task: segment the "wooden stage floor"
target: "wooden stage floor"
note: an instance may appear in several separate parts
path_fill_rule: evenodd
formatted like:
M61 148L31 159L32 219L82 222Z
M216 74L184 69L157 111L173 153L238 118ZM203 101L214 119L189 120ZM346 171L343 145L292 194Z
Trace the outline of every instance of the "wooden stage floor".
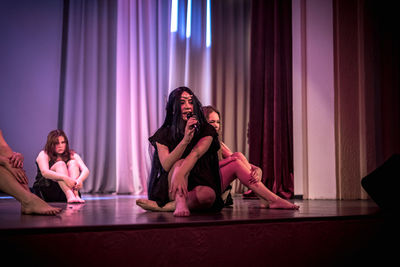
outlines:
M344 266L376 262L380 265L388 261L398 260L392 243L397 241L397 225L393 215L384 214L372 200L341 201L337 200L296 200L292 201L301 206L299 210L282 210L262 209L258 207L258 199L244 199L240 196L234 197L234 205L223 209L220 213L213 214L201 213L192 213L190 217L178 218L169 213L144 211L134 203L139 196L125 195L83 195L86 204L51 203L64 209L60 215L52 216L21 215L19 203L13 198L0 196L0 250L6 257L13 254L25 255L16 262L23 264L46 266L71 266L213 266ZM62 257L59 252L67 252L70 257ZM16 257L8 259L15 262Z
M258 199L244 199L240 196L234 197L234 205L223 209L220 213L213 214L201 213L192 213L190 217L180 218L174 217L172 213L166 212L147 212L136 205L135 201L140 196L124 195L82 195L86 202L82 204L50 203L54 206L64 209L58 216L44 216L24 215L20 214L20 205L15 199L4 196L0 200L0 232L27 229L33 230L37 229L66 228L88 228L113 228L118 227L139 228L152 226L191 224L221 224L247 222L252 222L314 220L321 220L353 218L378 216L380 211L376 204L370 200L341 201L337 200L291 200L300 206L299 211L285 210L261 209L258 205Z

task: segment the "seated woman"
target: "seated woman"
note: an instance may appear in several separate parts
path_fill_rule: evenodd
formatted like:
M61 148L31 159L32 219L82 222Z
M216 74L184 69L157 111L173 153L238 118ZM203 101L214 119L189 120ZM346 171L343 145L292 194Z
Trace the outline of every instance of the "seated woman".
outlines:
M170 93L166 109L167 114L164 123L149 140L155 149L149 182L148 199L138 199L136 204L146 210L159 211L174 211L174 216L189 216L191 211L218 211L224 206L221 197L220 180L217 151L219 150L219 143L215 129L207 122L201 109L201 103L188 87L178 87Z
M0 190L12 196L21 203L21 213L25 214L40 215L57 215L61 210L60 208L52 207L29 191L28 182L23 166L23 161L24 159L22 154L15 152L9 147L4 138L1 129L0 132Z
M46 144L43 150L38 155L36 160L37 170L36 180L33 186L35 193L40 197L46 201L55 202L82 203L86 202L80 197L79 190L83 188L83 183L89 174L89 171L82 159L77 153L70 149L66 134L61 130L53 130L48 135Z
M261 182L262 172L260 168L250 164L242 153L238 152L232 153L232 151L220 140L221 149L219 151L219 164L221 176L221 186L222 190L226 189L234 179L238 178L240 182L252 190L259 198L261 202L261 207L276 209L298 209L299 206L281 198L272 192ZM220 137L222 132L221 123L221 117L218 110L211 106L206 106L202 109L207 120L216 130Z

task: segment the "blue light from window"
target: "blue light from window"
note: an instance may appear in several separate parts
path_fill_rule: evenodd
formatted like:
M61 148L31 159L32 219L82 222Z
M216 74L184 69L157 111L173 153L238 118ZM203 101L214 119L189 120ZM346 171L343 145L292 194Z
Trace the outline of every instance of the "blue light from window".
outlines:
M172 0L171 13L171 27L170 31L173 32L177 32L178 28L178 0Z
M206 17L206 47L210 47L211 45L211 11L210 0L207 0Z
M190 0L188 0L187 11L187 15L186 32L186 38L190 38L191 36L191 17L192 1Z

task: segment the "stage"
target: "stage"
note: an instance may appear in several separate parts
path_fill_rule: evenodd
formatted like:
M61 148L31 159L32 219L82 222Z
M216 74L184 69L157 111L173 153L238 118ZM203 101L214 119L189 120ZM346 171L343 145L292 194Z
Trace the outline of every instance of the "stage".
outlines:
M389 242L398 241L394 237L396 227L392 215L382 212L372 200L341 201L337 200L292 200L301 207L298 211L286 210L259 209L257 199L242 199L241 195L234 197L234 206L225 208L218 214L192 213L190 217L178 218L169 213L144 211L134 203L138 196L126 195L84 195L85 204L51 203L64 209L59 216L43 216L21 215L19 202L3 195L0 201L0 231L1 253L11 259L12 254L17 255L13 262L37 265L77 266L253 266L336 266L347 264L368 263L395 259L391 253L395 250Z

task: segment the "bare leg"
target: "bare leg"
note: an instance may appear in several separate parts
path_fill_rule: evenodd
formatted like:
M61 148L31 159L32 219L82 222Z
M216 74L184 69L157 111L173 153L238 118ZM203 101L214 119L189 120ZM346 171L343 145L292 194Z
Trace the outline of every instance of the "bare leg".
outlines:
M215 200L215 194L214 190L209 187L205 186L197 186L191 191L189 191L186 197L180 193L175 193L175 195L169 195L171 202L167 203L164 207L159 207L155 201L144 199L138 199L136 202L137 205L146 210L155 211L173 211L174 216L181 217L185 217L190 215L190 210L206 209L211 207ZM177 161L171 169L168 176L169 188L170 186L172 177L174 174L180 167L183 161Z
M201 210L206 209L211 207L215 200L215 193L213 189L209 187L205 186L196 186L193 190L189 191L186 197L177 192L175 196L170 196L171 200L175 200L175 207L174 216L183 217L190 215L190 210ZM171 179L175 172L179 170L183 161L181 160L174 165L169 174L169 183L170 185ZM188 177L185 177L187 182Z
M227 187L236 177L246 186L255 192L255 193L265 201L261 201L261 206L265 207L267 202L269 208L280 209L297 209L300 207L288 201L281 198L269 190L263 183L256 181L251 177L251 173L241 160L235 160L226 165L221 168L221 181L223 189Z
M190 210L203 210L211 208L214 202L215 202L216 196L215 191L211 188L207 186L196 186L193 190L189 192L187 199L188 206Z
M175 201L175 205L174 216L183 217L189 216L190 215L190 211L187 202L187 197L186 197L180 193L174 192L171 194L170 192L170 197L169 195L171 201ZM183 160L179 160L174 164L169 173L168 178L169 188L171 187L171 183L172 177L181 166L183 162ZM187 177L185 177L187 183Z
M78 163L74 160L70 160L67 164L68 171L69 175L69 177L74 178L75 180L79 177L80 173L80 171ZM80 198L78 190L73 190L74 196L75 194L75 198L79 203L83 203L86 201L81 198Z
M211 207L215 200L215 192L211 188L204 186L198 186L188 193L188 197L182 201L184 206L186 202L187 209L185 206L180 208L179 210L183 210L182 216L188 216L187 210L206 209ZM167 212L171 212L175 211L176 207L176 197L175 200L168 203L164 207L159 207L155 201L146 199L138 199L136 202L137 205L146 210L151 211ZM179 217L180 212L175 215Z
M232 154L232 157L234 157L242 161L242 162L246 168L250 171L252 167L251 166L247 159L243 154L239 152L236 152Z
M137 201L136 199L136 204L142 208L149 211L169 212L173 212L175 209L175 201L172 201L168 203L164 206L160 208L156 202L156 201L145 199L138 199Z
M2 155L8 158L12 156L13 151L12 150L8 145L4 139L3 134L2 136L2 132L0 129L0 155Z
M215 200L216 196L214 190L207 186L196 186L193 190L188 192L186 199L184 196L177 194L175 198L176 204L174 215L179 217L188 216L190 215L190 211L200 210L204 210L210 208L213 204Z
M177 193L174 195L170 195L171 202L167 203L164 207L159 207L155 201L144 199L137 199L136 204L146 210L155 211L173 211L175 216L181 217L190 216L190 210L206 209L211 207L215 200L215 194L214 190L209 187L205 186L196 186L192 191L188 192L187 197ZM172 176L180 167L183 161L177 161L171 169L168 177L170 186Z
M179 217L186 217L190 215L190 211L187 203L187 199L184 195L177 193L175 197L175 210L173 214L174 216Z
M66 185L63 181L58 181L58 183L60 187L66 196L68 204L69 203L80 203L76 197L72 189ZM69 171L68 173L67 165L62 161L57 161L51 168L51 170L55 171L55 172L69 176Z
M56 208L49 205L44 201L35 195L30 192L26 185L22 185L4 168L0 166L0 189L4 192L12 196L16 199L21 203L21 212L24 214L54 215L58 214L61 210L60 208Z
M151 200L147 199L138 199L136 202L137 205L144 209L149 211L170 212L174 212L176 209L176 205L175 196L170 196L171 201L164 206L160 208L156 202L156 201ZM168 179L169 187L171 182L172 174L176 168L182 164L182 161L177 161L171 169L168 176ZM181 199L178 200L181 202Z

